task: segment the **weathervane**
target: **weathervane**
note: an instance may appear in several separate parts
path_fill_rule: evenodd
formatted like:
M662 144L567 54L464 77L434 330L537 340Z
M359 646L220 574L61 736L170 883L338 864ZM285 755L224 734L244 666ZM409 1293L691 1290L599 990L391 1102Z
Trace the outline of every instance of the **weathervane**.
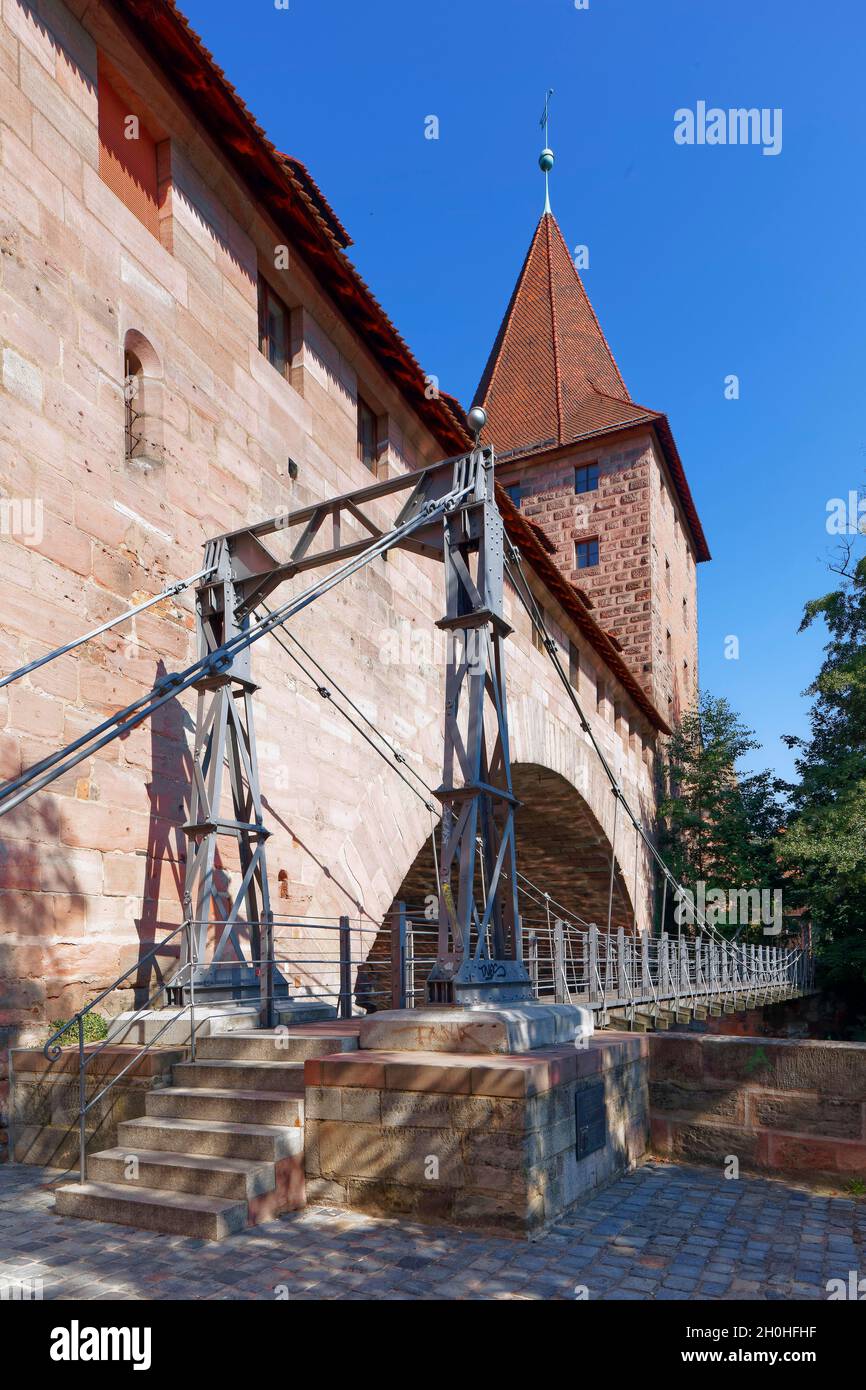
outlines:
M552 213L549 195L549 174L554 165L554 155L552 150L549 146L549 111L550 99L554 93L554 89L548 89L545 100L544 108L540 123L545 135L545 146L541 153L539 160L539 165L545 176L545 213Z

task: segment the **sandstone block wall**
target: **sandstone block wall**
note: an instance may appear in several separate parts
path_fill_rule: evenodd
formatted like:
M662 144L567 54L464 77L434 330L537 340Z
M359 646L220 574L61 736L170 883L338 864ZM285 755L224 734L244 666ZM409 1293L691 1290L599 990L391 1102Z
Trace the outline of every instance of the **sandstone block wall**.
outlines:
M79 1083L78 1046L63 1049L59 1060L50 1063L39 1050L15 1049L12 1054L9 1117L13 1154L16 1162L62 1168L77 1166L79 1155ZM114 1147L119 1123L145 1115L145 1095L153 1086L170 1084L172 1064L185 1060L184 1050L157 1047L138 1059L122 1078L114 1082L105 1097L96 1101L85 1120L87 1153ZM137 1050L133 1047L107 1046L87 1066L85 1093L87 1101L94 1101L109 1081L127 1066ZM86 1046L86 1052L92 1056L99 1044Z
M646 1039L607 1034L590 1039L586 1048L553 1048L519 1057L364 1052L306 1062L305 1123L307 1200L385 1215L484 1228L521 1236L543 1228L579 1199L637 1162L646 1147L648 1118ZM575 1094L601 1080L603 1084L609 1138L605 1147L577 1161Z
M827 1181L841 1187L855 1179L866 1181L866 1044L801 1040L682 1035L649 1034L651 1130L653 1151L674 1158L723 1164L729 1156L736 1156L743 1167Z
M145 53L127 38L110 8L76 0L3 0L0 21L0 670L11 671L196 571L208 536L368 484L372 477L355 453L358 391L375 406L387 438L382 470L418 467L441 456L442 448L336 311L294 246L286 269L275 267L275 248L285 241ZM0 1147L2 1151L6 1046L44 1040L48 1019L68 1017L180 920L194 700L184 697L0 821ZM349 916L377 927L431 831L429 812L317 694L312 681L268 638L254 652L259 762L269 827L268 861L274 907L293 922ZM440 565L402 552L375 563L300 617L292 630L432 787L441 776L442 647L434 627L444 608ZM141 617L0 693L0 778L11 778L149 690L167 670L182 669L194 656L190 594L167 600ZM562 773L610 834L613 801L547 662L533 647L528 621L509 599L509 671L515 759ZM153 235L99 177L98 73L106 59L167 136L159 236ZM655 735L623 695L624 722L590 708L598 736L648 819L655 801L647 751ZM125 456L124 344L131 333L160 392L160 449L146 459ZM258 348L257 279L264 275L291 309L293 342L290 380L277 373ZM562 629L588 671L595 661L584 638ZM634 884L634 848L625 841L620 850L624 883ZM225 849L218 868L228 894L237 866ZM638 914L647 920L649 895L641 863ZM109 1014L131 1004L126 990L105 1002ZM292 974L293 988L319 983L304 970ZM134 979L140 990L155 983L150 969Z

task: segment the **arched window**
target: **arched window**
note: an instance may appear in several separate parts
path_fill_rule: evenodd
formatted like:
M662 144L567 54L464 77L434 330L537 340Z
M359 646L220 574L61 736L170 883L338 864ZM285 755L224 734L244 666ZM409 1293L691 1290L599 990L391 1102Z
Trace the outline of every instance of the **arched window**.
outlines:
M165 461L164 412L164 387L162 377L162 365L158 355L148 340L138 330L128 330L124 340L125 458L127 463L146 470Z

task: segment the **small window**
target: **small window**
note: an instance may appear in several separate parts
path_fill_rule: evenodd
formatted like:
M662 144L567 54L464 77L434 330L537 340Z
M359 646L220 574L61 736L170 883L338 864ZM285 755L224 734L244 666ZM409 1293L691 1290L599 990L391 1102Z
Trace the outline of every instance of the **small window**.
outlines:
M665 557L665 581L668 592L671 592L671 566L668 557Z
M545 654L547 650L544 643L544 639L537 626L533 622L532 631L532 643L534 648L541 653ZM541 615L545 626L549 631L549 621L547 613L542 610Z
M289 366L289 312L285 304L271 288L268 282L260 277L258 283L259 309L259 347L261 352L282 376L287 377Z
M125 456L127 460L133 459L140 450L143 436L140 426L143 414L142 367L135 354L128 350L124 354L125 445Z
M523 499L526 494L527 490L524 485L517 483L505 485L504 490L516 508L520 508Z
M578 542L575 547L576 565L579 570L597 566L599 562L599 543L597 538L585 541Z
M598 490L599 468L597 462L575 468L575 493L579 494Z
M688 626L688 609L687 600L684 596L682 600L682 617L684 626Z
M596 708L597 712L602 713L604 709L606 697L606 684L602 676L596 675Z
M377 415L359 394L357 402L357 448L359 460L371 470L375 470L378 455L377 440Z
M665 642L666 648L666 654L669 659L672 655L672 636L670 630L666 630L666 638Z

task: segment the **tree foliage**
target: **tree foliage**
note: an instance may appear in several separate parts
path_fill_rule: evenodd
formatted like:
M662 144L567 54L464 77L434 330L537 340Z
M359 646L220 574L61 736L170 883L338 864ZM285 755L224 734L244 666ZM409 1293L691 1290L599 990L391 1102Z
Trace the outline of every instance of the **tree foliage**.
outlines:
M827 983L839 986L866 983L866 556L854 561L850 556L838 571L841 582L836 589L806 604L801 631L823 618L829 636L819 674L806 693L813 697L808 738L788 738L786 742L798 751L797 763L798 782L792 789L792 817L781 847L782 859L793 875L799 897L818 930L818 950Z
M696 706L684 714L668 744L662 766L661 850L682 885L694 891L701 881L708 891L774 890L782 884L775 849L784 818L784 784L770 771L750 772L743 769L740 762L760 746L727 701L702 691Z

